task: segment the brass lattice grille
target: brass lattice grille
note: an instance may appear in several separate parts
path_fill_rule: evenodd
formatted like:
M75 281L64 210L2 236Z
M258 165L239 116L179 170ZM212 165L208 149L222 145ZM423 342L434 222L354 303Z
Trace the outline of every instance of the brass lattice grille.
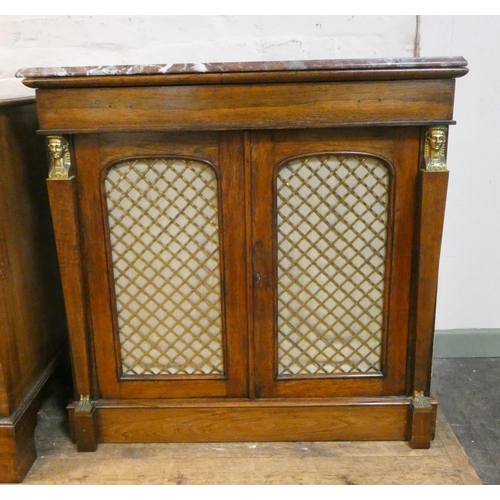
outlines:
M305 374L378 373L381 369L381 356L385 263L387 232L389 177L387 167L375 157L349 154L314 156L292 160L282 167L277 178L278 296L277 306L278 340L278 374L282 376Z
M201 162L182 159L142 159L119 163L110 170L105 181L106 191L122 365L123 375L202 374L223 374L223 351L222 342L217 180L212 168Z

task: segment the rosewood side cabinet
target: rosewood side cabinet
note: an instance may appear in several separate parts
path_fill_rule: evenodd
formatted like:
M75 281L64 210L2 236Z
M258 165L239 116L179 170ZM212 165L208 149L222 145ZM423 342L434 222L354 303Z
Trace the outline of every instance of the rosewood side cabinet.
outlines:
M453 121L455 80L469 71L463 57L422 59L346 60L24 69L16 75L36 91L41 134L45 134L51 163L47 182L68 317L76 397L69 410L78 450L94 451L99 442L355 440L407 440L415 448L429 448L435 428L437 402L429 394L438 267L448 174L446 159L448 127Z
M36 458L34 433L37 422L37 415L49 377L67 358L67 332L62 289L48 197L45 187L48 166L44 139L36 134L38 126L35 98L0 99L0 483L22 482Z

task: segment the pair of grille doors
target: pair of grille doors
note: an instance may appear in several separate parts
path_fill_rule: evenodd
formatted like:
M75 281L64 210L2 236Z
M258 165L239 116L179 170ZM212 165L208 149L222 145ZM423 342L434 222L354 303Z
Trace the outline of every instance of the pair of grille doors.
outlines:
M275 281L273 294L275 317L275 376L282 379L380 374L382 367L390 187L391 178L389 166L378 157L365 154L329 154L298 156L282 164L275 175L274 197ZM221 285L220 200L217 174L209 164L198 160L165 156L121 161L108 170L104 182L122 376L136 378L225 376L224 320L223 289Z

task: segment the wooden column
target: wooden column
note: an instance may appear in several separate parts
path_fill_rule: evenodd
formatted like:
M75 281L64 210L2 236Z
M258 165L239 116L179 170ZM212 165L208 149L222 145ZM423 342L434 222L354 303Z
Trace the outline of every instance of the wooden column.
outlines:
M73 426L78 451L94 451L97 446L97 433L94 407L91 401L94 390L92 380L90 349L88 338L88 325L85 286L84 280L78 217L76 182L75 176L67 179L48 179L47 184L53 220L65 302L67 314L72 362L75 380L75 389L80 398L76 405L73 415Z
M412 316L408 381L408 393L411 398L408 439L412 448L429 448L434 433L437 403L430 400L430 388L437 288L438 270L449 171L445 170L436 171L423 169L418 172L417 187L418 185L415 244L414 250L413 289L412 307L414 312Z

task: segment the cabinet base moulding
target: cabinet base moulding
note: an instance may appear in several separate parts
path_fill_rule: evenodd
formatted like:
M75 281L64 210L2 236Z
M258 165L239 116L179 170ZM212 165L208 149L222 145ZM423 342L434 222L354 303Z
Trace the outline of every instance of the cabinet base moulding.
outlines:
M297 400L195 402L135 401L101 400L95 402L95 417L102 443L203 442L304 441L359 441L406 440L412 435L413 409L410 399L405 397L392 397L386 400L370 398L355 400L349 398L314 403ZM432 400L428 429L430 442L434 434L437 409L437 401ZM71 423L75 425L73 404L68 407ZM419 442L415 442L413 447L419 448ZM74 437L79 433L73 432Z
M44 386L60 360L58 355L50 362L45 370L37 379L19 407L9 417L0 417L0 483L13 483L22 482L37 457L34 437L34 433L37 422L37 414L43 400Z
M34 438L34 432L36 425L36 418L39 401L34 401L17 419L10 418L0 419L0 483L13 483L22 482L36 458L36 452Z

